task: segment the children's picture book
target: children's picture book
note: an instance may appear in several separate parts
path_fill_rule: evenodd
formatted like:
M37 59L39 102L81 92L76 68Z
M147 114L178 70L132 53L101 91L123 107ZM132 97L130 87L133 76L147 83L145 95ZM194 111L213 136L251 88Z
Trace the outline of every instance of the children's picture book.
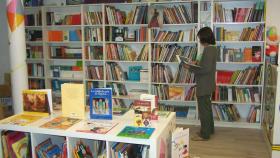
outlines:
M112 120L112 88L92 88L90 92L89 102L90 104L90 118L93 119L103 119Z
M172 113L169 111L158 111L158 116L161 118L168 118L168 116Z
M79 132L92 133L101 134L105 134L107 133L119 123L108 121L85 121L85 123L82 129L76 130Z
M61 158L62 156L62 152L60 148L59 149L58 145L54 145L52 146L45 151L44 153L45 157L50 158Z
M172 86L170 86L169 89L169 100L184 100L184 87Z
M24 126L32 123L42 118L41 116L31 115L21 114L16 115L12 116L7 119L4 120L0 123L4 124L8 124L15 125Z
M134 126L141 127L143 126L148 127L151 125L151 102L149 101L139 100L135 100L133 104L134 114L135 115L134 122Z
M84 119L85 117L85 96L84 85L82 84L69 83L65 83L61 85L61 94L62 112L62 116L65 117L69 117L73 118Z
M90 146L89 146L82 141L79 141L73 149L73 157L76 158L94 158L93 155L92 150L91 152Z
M172 158L188 158L189 156L189 129L177 128L172 134Z
M35 147L36 156L39 158L45 157L44 156L44 151L46 151L51 145L52 147L52 142L50 138L46 139L46 140L42 142L38 145Z
M43 90L25 90L22 92L23 102L22 106L23 110L23 112L5 119L0 122L2 124L9 124L14 125L25 126L31 123L33 123L44 117L49 115L52 111L52 101L51 90L49 89L45 89Z
M158 109L158 96L150 94L141 94L140 96L140 100L149 101L151 102L151 120L157 120L158 118L158 113L157 115Z
M127 126L116 136L125 137L135 138L142 139L149 139L153 132L154 132L155 128L139 127Z
M12 148L15 153L16 157L19 158L26 158L24 157L28 156L29 149L28 151L29 143L29 138L26 136L24 137L18 141L13 144L12 143Z
M50 121L46 123L41 126L43 128L56 129L65 130L71 127L75 124L81 121L79 120L81 119L73 118L65 117L59 116L61 117L57 117Z
M200 66L194 62L190 61L192 60L183 56L176 55L176 57L179 63L183 63L190 66L198 68L201 68L201 66Z

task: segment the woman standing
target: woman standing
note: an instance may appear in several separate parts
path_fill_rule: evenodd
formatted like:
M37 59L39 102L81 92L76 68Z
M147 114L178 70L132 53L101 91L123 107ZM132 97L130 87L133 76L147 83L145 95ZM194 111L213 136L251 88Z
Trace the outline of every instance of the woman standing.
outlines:
M198 134L191 139L194 141L204 141L209 139L211 134L214 134L214 123L212 110L211 99L211 95L214 91L216 86L215 81L216 63L218 55L218 50L215 45L216 44L214 35L210 27L204 27L199 30L197 36L203 48L203 53L200 60L198 64L200 67L196 68L191 66L186 66L190 71L194 73L196 82L196 93L198 104L198 110L200 119L201 127L200 132L196 133Z

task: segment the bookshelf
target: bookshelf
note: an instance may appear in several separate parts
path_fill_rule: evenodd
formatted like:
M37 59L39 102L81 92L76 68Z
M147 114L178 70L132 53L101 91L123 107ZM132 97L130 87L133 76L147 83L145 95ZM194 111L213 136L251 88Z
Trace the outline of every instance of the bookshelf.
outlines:
M60 115L60 113L54 112L50 117L46 117L39 120L31 124L26 126L22 126L5 124L0 124L1 131L8 130L15 131L24 132L30 135L31 143L31 147L32 157L36 157L36 146L44 141L49 138L51 139L52 143L58 145L61 149L64 142L66 144L67 154L69 158L73 158L73 149L77 143L82 140L85 143L90 147L92 151L96 150L99 146L94 145L97 141L101 141L106 144L104 151L106 156L104 157L112 158L111 151L112 144L116 142L124 143L144 145L149 147L148 153L149 157L153 157L156 158L160 157L160 151L165 151L166 157L171 157L171 147L170 149L171 135L172 131L176 129L176 122L175 113L171 113L167 118L162 118L152 123L152 128L155 128L155 130L149 139L143 139L131 138L116 136L125 127L133 124L133 111L129 111L122 116L118 117L114 116L114 123L119 123L105 134L86 133L82 133L77 131L83 128L87 124L87 120L82 120L66 130L52 129L44 128L40 126ZM0 153L3 153L2 143L0 143ZM2 140L1 136L0 140Z
M217 41L217 45L221 48L234 49L239 49L242 55L245 48L260 48L260 60L256 61L230 60L219 60L217 63L217 70L236 71L245 69L249 67L257 67L264 64L265 36L265 16L259 20L228 21L218 20L215 11L215 6L220 5L226 9L241 8L253 8L256 1L238 1L230 0L226 1L208 0L196 0L194 1L179 1L165 2L121 3L88 4L65 6L55 6L26 7L26 11L31 12L42 11L42 26L27 26L26 29L38 29L43 31L43 41L30 41L26 44L35 45L42 45L44 57L40 59L32 60L32 62L43 60L44 66L44 78L31 78L35 80L39 79L43 80L46 88L53 88L54 94L59 95L59 85L65 82L77 82L85 84L86 95L89 87L125 86L126 90L126 95L116 94L113 98L121 101L122 106L129 107L133 100L137 99L137 90L144 90L148 93L164 92L169 93L170 86L180 91L183 97L178 99L169 99L166 97L160 97L159 102L163 108L168 107L192 107L194 111L195 115L192 120L184 117L178 117L178 123L191 124L195 125L199 123L199 119L195 100L185 100L191 87L195 86L192 76L185 72L174 59L165 60L154 60L155 53L161 53L161 51L156 52L155 48L161 50L165 47L178 49L178 52L191 47L197 50L196 57L192 59L199 58L202 48L194 35L201 27L210 26L217 35L217 28L223 28L229 31L239 32L238 37L244 28L255 28L259 26L263 26L262 31L259 31L259 35L264 37L252 40L229 40ZM217 87L252 89L258 89L260 102L242 102L222 100L213 100L213 104L223 105L227 105L231 104L236 106L240 115L240 120L232 122L228 121L216 121L216 125L221 126L229 126L251 128L260 128L261 122L252 123L248 123L246 119L250 112L251 106L262 107L264 78L264 70L259 73L260 78L258 84L217 83ZM131 14L137 7L141 8L156 9L163 12L167 9L171 10L175 7L185 7L193 17L188 21L182 17L181 21L173 22L164 22L161 28L151 28L147 29L150 16L140 21L130 16L130 22L119 21L117 18L112 18L113 12L120 12L120 16ZM79 30L80 39L77 41L65 40L57 41L49 41L48 31L70 31L73 30ZM78 48L81 55L70 58L51 58L50 51L52 47ZM68 23L64 23L48 25L48 16L49 12L53 12L56 16L69 15L73 15L80 16L80 20L74 24ZM193 38L177 39L163 40L154 36L157 32L164 31L178 32L181 30L185 35L189 35L193 30ZM145 81L133 80L129 80L129 68L133 66L140 66L147 71ZM170 72L168 81L156 80L152 78L156 76L153 69L158 65ZM108 57L108 49L114 46L119 54L124 52L134 57L124 59ZM75 69L79 67L78 71L70 75L64 72L60 72L60 76L53 76L51 66L61 66L58 71L71 67ZM123 77L116 79L116 75L108 77L108 70L117 67L122 74L127 72L128 78ZM117 41L112 38L112 30L128 33L127 37L123 37L123 41ZM134 30L139 33L133 39L129 37ZM99 77L93 78L90 73L94 74ZM140 37L140 31L145 36ZM93 36L89 40L88 36L89 34ZM137 59L142 54L143 59ZM263 7L259 3L258 7ZM196 8L192 13L192 8ZM259 120L261 120L261 113Z

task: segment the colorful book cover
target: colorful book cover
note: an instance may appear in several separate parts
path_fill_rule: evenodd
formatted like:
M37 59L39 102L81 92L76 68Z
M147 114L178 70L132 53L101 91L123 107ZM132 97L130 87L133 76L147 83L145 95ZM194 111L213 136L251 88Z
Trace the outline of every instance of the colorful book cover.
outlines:
M50 158L61 158L62 154L62 152L60 148L56 145L53 145L53 146L49 148L49 149L44 152L45 157Z
M44 141L35 147L35 150L37 158L43 158L44 156L44 151L45 151L52 146L52 143L50 138L48 138L48 139Z
M149 94L141 94L140 96L140 100L149 101L151 102L151 120L157 120L158 118L158 113L157 115L158 111L158 96Z
M82 129L76 130L79 132L92 133L101 134L105 134L107 133L118 124L118 123L103 121L88 121L86 122L85 123L85 124Z
M189 129L177 128L172 134L172 157L186 158L189 157Z
M103 119L112 120L112 89L110 88L92 88L90 92L90 99L89 97L90 103L90 118L93 119Z
M169 87L169 100L183 100L184 98L184 88L182 87Z
M69 117L73 118L84 119L85 117L85 95L84 86L83 84L65 83L61 85L61 92L62 110L62 116L65 117Z
M151 102L149 101L139 100L135 100L133 104L133 107L135 116L134 121L134 125L138 127L144 126L149 127L151 124Z
M138 127L128 126L127 126L116 136L125 137L135 138L142 139L149 139L153 132L154 132L155 128Z
M16 156L16 158L26 158L30 156L29 153L29 140L27 136L24 137L16 142L12 144L12 148Z
M1 120L1 124L9 124L14 125L25 126L34 122L42 118L42 116L29 115L23 114L17 114L19 115L15 115L8 118L2 121Z
M51 113L52 111L52 105L51 90L49 89L45 90L25 90L22 92L23 100L23 109L24 113L29 113L34 115L37 114L42 114L47 115Z
M58 117L46 123L41 126L43 128L56 129L65 130L71 127L75 124L81 121L80 120L80 119L65 117Z

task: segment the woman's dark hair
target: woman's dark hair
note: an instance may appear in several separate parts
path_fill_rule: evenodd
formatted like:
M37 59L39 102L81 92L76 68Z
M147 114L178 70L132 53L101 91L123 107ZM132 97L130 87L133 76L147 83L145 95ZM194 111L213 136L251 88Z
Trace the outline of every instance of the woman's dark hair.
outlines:
M204 27L202 28L201 28L197 34L197 37L201 40L199 41L203 44L207 44L214 45L216 44L215 39L214 33L213 33L211 28L209 27Z

